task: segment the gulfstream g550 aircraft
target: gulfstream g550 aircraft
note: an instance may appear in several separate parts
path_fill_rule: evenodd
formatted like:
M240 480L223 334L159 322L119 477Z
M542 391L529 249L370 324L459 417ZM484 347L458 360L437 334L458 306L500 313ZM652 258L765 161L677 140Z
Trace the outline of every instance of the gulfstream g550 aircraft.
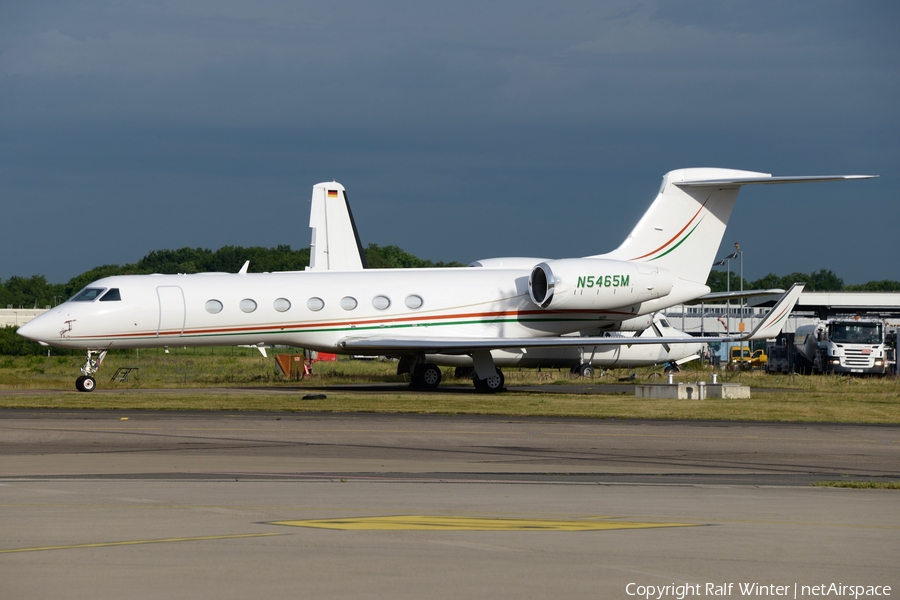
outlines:
M847 180L869 176L778 177L756 172L703 168L672 171L665 175L656 199L625 241L611 253L542 262L530 268L511 267L291 272L250 274L245 265L238 274L146 275L109 277L96 281L69 300L19 328L20 335L45 344L86 350L87 361L75 386L85 392L95 388L94 376L109 348L222 345L288 345L328 352L410 356L419 369L426 369L425 354L466 354L473 357L476 389L489 392L503 389L503 377L491 360L491 349L567 346L596 346L647 343L638 338L567 338L560 335L590 329L643 330L650 314L710 292L705 282L741 185ZM773 309L752 337L768 337L785 315ZM317 185L327 194L343 193L335 183Z

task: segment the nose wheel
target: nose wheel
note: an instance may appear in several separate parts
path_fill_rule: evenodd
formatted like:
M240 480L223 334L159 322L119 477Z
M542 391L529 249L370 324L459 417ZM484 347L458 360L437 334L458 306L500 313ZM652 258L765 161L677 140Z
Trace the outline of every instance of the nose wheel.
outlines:
M76 379L76 389L81 392L90 392L94 390L96 385L96 382L94 378L90 376L81 376Z
M81 369L82 375L76 379L76 389L80 392L92 392L96 386L96 382L93 376L99 369L108 351L87 350L87 361Z

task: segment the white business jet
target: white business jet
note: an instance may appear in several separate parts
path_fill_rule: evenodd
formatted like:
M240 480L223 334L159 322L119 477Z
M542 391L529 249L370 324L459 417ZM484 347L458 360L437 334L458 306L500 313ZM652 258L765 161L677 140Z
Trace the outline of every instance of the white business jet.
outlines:
M666 338L685 338L690 335L674 328L664 316L656 314L644 332L613 332L605 335L624 337L632 336L656 337L658 344L602 346L598 347L548 347L525 349L497 349L490 351L496 367L564 368L583 376L592 377L595 368L631 368L666 364L666 370L678 370L678 366L699 358L707 344L698 338L692 343L666 343ZM337 186L336 193L328 195L323 187L315 186L310 203L311 254L309 270L327 270L350 271L365 269L366 262L363 248L345 189ZM414 362L408 358L398 363L398 375L410 374L414 385L435 389L440 383L442 373L419 368L417 374ZM456 367L458 376L471 371L473 361L469 355L430 354L425 356L425 362L439 366ZM547 259L518 257L514 259L529 269ZM601 331L581 332L581 336L604 335ZM468 266L482 267L481 260ZM785 290L768 290L781 295ZM513 259L489 259L494 262Z
M764 173L710 168L674 170L665 175L657 197L626 240L613 252L577 258L544 261L529 269L505 267L286 272L250 274L246 263L238 274L140 275L107 277L92 283L69 300L20 327L19 334L44 344L86 350L87 359L75 388L89 392L95 388L94 376L108 350L120 348L221 345L286 345L336 353L413 356L417 372L440 370L424 361L427 354L467 354L473 358L476 390L488 392L502 391L504 379L493 363L491 349L620 345L622 338L559 336L600 326L623 331L646 329L651 314L709 293L705 282L741 185L847 180L869 176L776 177ZM756 331L743 339L771 336L773 310ZM629 338L624 344L659 343L653 338ZM339 194L337 184L320 184L326 194Z

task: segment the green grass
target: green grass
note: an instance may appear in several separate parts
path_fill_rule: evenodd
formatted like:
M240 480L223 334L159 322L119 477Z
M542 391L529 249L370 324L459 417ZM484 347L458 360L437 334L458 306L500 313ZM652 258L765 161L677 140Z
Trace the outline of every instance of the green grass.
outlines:
M429 392L363 391L344 386L351 384L406 382L406 377L396 375L396 362L341 360L335 363L316 363L313 376L297 382L284 379L271 356L265 360L255 349L239 348L189 349L172 348L168 354L161 350L124 351L110 353L97 376L98 390L90 394L74 392L74 382L84 358L72 356L0 357L0 407L19 408L322 411L456 414L643 419L827 422L900 424L900 380L889 378L860 378L836 376L771 376L758 372L720 374L719 381L741 383L751 386L751 400L678 400L636 399L632 393L566 394L567 387L589 383L618 383L618 379L635 373L637 381L664 382L660 368L612 371L588 381L564 370L504 370L508 386L545 385L547 392L511 392L495 395L475 394L470 381L454 379L452 368L444 368L444 391ZM678 381L710 381L709 370L690 369L676 376ZM138 367L125 382L109 381L118 367ZM327 393L326 400L302 400L302 396L313 391ZM463 391L451 390L451 386L462 386Z
M831 487L861 489L883 489L900 490L900 482L894 481L820 481L812 484L813 486L822 487Z

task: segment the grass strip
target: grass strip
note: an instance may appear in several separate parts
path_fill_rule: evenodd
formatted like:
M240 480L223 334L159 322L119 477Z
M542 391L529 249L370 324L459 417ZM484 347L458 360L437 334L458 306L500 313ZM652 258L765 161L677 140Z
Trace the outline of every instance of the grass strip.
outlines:
M323 400L302 400L310 388L235 388L231 389L189 389L100 391L88 394L75 392L20 392L10 395L0 394L0 408L56 409L241 411L410 413L458 415L492 415L621 419L704 420L774 422L812 422L890 424L900 423L900 404L896 399L877 394L862 397L826 396L790 392L758 393L748 400L684 400L638 399L628 394L584 394L521 392L486 395L469 392L360 392L341 390L314 390L327 396Z
M817 481L811 485L818 487L833 487L842 488L865 489L883 489L900 490L900 482L894 481Z

